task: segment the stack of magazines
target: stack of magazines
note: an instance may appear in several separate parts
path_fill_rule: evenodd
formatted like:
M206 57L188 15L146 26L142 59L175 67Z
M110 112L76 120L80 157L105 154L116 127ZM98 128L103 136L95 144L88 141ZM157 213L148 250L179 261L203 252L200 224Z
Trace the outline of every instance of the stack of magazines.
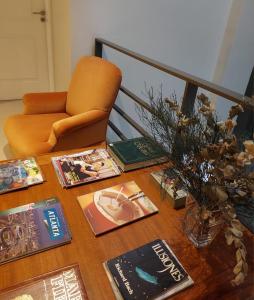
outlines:
M58 177L59 181L62 186L67 188L72 186L77 185L84 183L98 180L119 175L121 172L118 167L114 161L105 149L99 148L101 149L95 149L89 150L82 152L69 155L65 155L52 158L52 162Z
M43 182L44 180L41 170L36 162L35 158L31 157L29 158L21 159L4 162L0 163L0 193L5 193L14 190L22 188Z

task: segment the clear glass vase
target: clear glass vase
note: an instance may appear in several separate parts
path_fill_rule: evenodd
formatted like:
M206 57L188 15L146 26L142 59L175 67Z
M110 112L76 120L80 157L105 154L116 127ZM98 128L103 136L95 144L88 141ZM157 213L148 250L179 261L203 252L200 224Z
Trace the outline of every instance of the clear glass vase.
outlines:
M189 240L193 243L195 247L199 248L204 247L210 244L214 239L221 229L223 225L223 221L222 216L220 211L216 210L212 211L208 211L206 207L200 205L189 195L186 200L186 211L183 222L183 229Z

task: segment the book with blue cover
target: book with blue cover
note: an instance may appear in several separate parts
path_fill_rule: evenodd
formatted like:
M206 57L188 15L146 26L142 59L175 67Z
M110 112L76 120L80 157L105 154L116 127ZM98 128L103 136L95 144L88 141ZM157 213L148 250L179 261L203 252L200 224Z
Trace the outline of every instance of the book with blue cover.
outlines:
M181 264L167 243L163 240L158 239L107 261L103 264L114 292L117 299L134 300L134 299L145 300L151 299L155 300L164 299L192 285L193 281Z
M67 243L71 241L71 235L67 225L60 202L55 198L50 198L36 203L32 203L21 206L0 212L0 264L39 252L54 247Z

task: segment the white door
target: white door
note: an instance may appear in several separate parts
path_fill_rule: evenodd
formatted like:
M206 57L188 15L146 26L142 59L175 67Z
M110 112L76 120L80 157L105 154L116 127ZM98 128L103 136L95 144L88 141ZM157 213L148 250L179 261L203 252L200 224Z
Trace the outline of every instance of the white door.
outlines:
M24 93L49 90L49 78L46 37L46 23L41 20L42 16L33 12L45 11L45 7L44 0L0 0L0 100L21 99Z

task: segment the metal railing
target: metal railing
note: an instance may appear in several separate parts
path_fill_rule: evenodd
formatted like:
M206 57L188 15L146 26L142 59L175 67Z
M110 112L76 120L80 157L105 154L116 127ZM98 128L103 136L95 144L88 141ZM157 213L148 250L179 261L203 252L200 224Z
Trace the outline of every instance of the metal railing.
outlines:
M103 44L115 50L153 67L163 72L185 81L185 87L181 109L184 114L188 116L192 113L198 89L201 88L224 98L235 103L240 104L245 108L250 109L254 111L254 100L251 98L240 94L213 83L187 73L139 54L103 39L97 38L95 40L95 56L102 57ZM117 105L115 104L112 108L118 113L142 135L150 135L145 130ZM149 105L125 87L121 85L120 90L131 99L149 111L150 109ZM123 140L127 139L125 135L109 120L109 125L114 132Z

